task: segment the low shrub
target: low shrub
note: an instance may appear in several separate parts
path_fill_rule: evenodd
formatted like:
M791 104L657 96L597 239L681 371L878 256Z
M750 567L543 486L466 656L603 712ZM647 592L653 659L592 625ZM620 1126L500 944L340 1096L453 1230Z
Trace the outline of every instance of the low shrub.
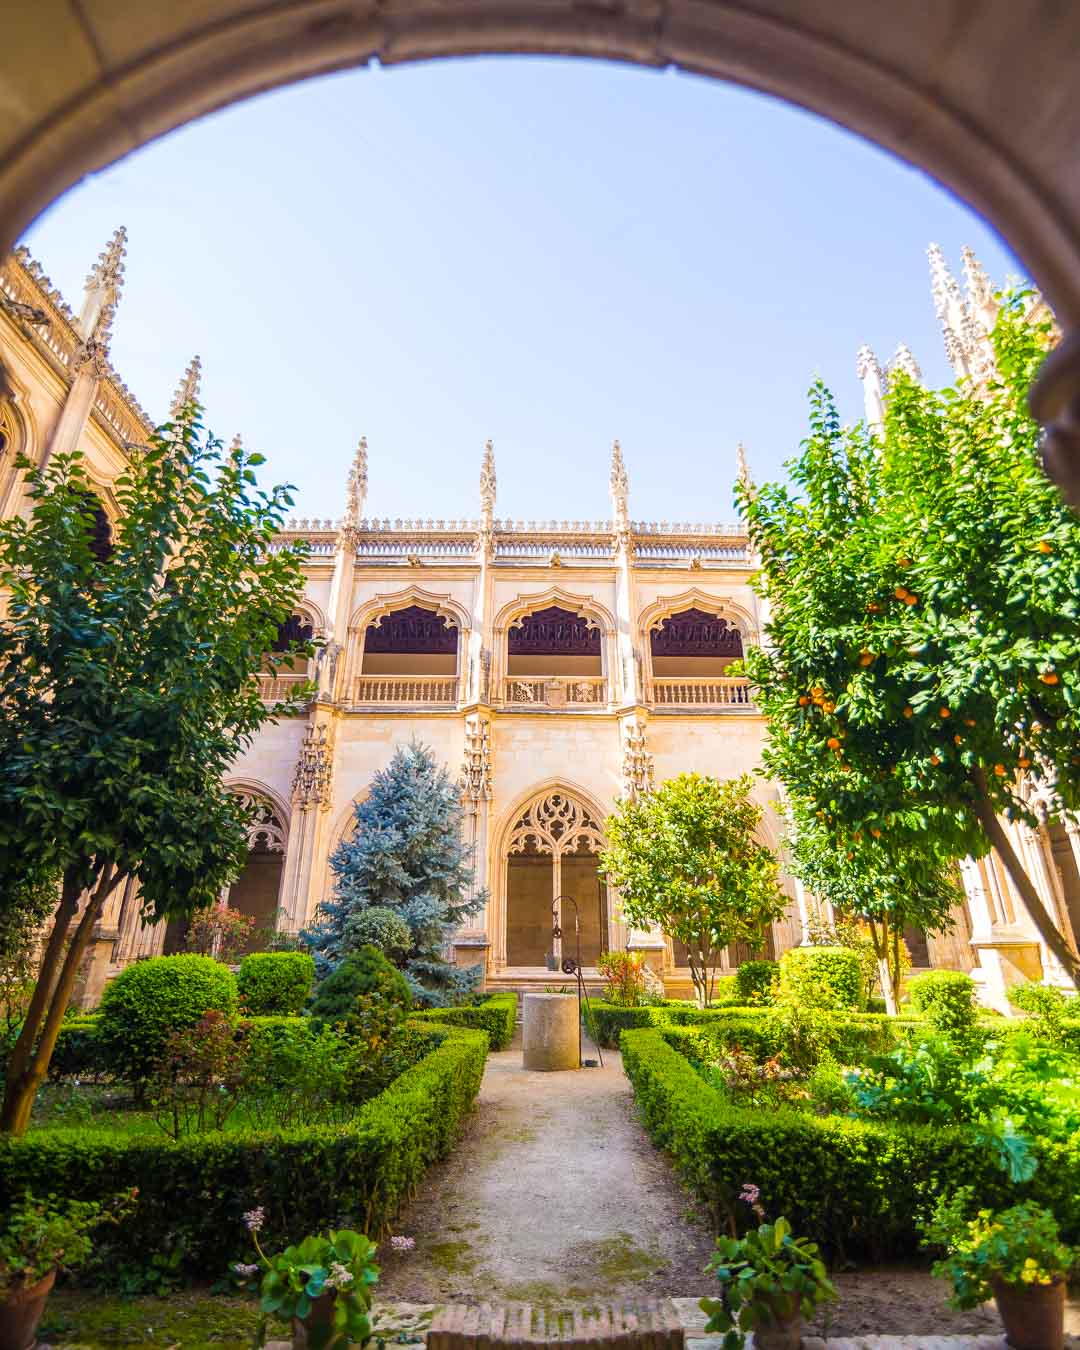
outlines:
M964 973L950 970L932 970L916 976L910 980L908 987L913 1007L922 1014L939 1033L952 1037L969 1037L975 1032L977 1017L974 995L975 986L970 976Z
M984 1205L1015 1202L1016 1190L971 1131L956 1127L931 1127L815 1115L783 1108L767 1112L730 1105L670 1042L701 1036L701 1031L641 1029L624 1032L621 1042L624 1065L648 1131L656 1143L671 1154L684 1180L712 1211L718 1232L736 1215L735 1197L745 1181L760 1187L762 1202L770 1214L784 1214L798 1231L841 1257L867 1256L874 1260L914 1255L919 1246L917 1219L939 1193L972 1184ZM1055 1211L1067 1241L1080 1237L1080 1195L1073 1181L1080 1163L1080 1138L1064 1143L1038 1142L1039 1166L1024 1193Z
M1009 987L1007 994L1010 1005L1027 1015L1025 1026L1037 1040L1057 1045L1065 1045L1067 1038L1066 1023L1068 1012L1077 1008L1076 997L1067 997L1060 989L1035 983L1028 982Z
M97 1013L65 1019L61 1026L48 1069L49 1079L60 1080L69 1079L92 1080L103 1078L113 1073L105 1042L100 1033L100 1017Z
M242 1006L247 1015L298 1015L307 1003L314 982L315 966L314 959L309 953L297 951L251 953L243 959L237 975L237 986Z
M446 1026L466 1027L485 1030L489 1034L490 1048L494 1051L506 1049L512 1041L516 1026L518 998L513 991L491 994L478 1004L447 1008L424 1009L413 1014L413 1018Z
M737 968L735 978L737 996L741 1004L754 1005L768 1003L772 998L774 984L778 978L779 968L777 962L770 960L750 960L744 962Z
M645 965L645 953L613 950L601 953L596 962L596 968L606 983L605 1000L617 1006L632 1007L644 1002L646 990L644 969Z
M265 1239L279 1246L344 1221L376 1238L386 1232L401 1203L414 1191L429 1164L447 1154L476 1098L487 1050L487 1037L482 1031L426 1028L427 1036L443 1038L434 1050L358 1111L347 1124L306 1127L280 1132L245 1130L209 1133L172 1141L95 1130L76 1135L70 1131L34 1130L22 1137L0 1136L0 1213L13 1205L26 1189L83 1200L104 1200L121 1189L140 1188L135 1213L116 1231L110 1263L146 1263L165 1248L180 1253L178 1264L189 1275L217 1278L232 1260L247 1260L248 1238L241 1215L257 1206L265 1209Z
M780 961L780 992L805 1005L830 1010L861 1011L864 1006L865 989L859 955L850 947L792 947L782 954Z
M413 998L403 974L374 946L367 945L347 956L318 984L309 1011L313 1020L322 1024L335 1025L345 1021L353 1011L359 996L371 996L383 1001L394 1003L404 1011L411 1009Z
M185 954L152 958L129 965L106 985L101 1002L97 1033L112 1073L138 1084L146 1081L163 1055L168 1037L174 1032L195 1026L207 1011L213 1010L232 1017L237 1009L237 980L225 966L206 956Z

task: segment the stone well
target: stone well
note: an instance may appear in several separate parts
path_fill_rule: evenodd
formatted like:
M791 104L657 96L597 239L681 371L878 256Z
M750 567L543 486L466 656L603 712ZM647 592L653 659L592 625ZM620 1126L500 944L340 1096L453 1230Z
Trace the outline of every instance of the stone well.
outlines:
M529 993L524 996L523 1011L523 1065L528 1070L550 1071L578 1069L580 1065L579 1042L578 999L571 995L540 993Z

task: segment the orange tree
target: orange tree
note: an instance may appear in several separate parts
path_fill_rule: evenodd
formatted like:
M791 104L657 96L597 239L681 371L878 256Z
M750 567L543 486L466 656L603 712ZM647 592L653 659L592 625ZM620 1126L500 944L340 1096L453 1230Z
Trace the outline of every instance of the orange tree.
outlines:
M56 909L45 939L35 987L8 1059L0 1129L21 1134L48 1066L80 963L109 895L130 877L138 883L147 921L186 914L212 902L245 862L245 820L238 799L224 790L223 774L273 710L263 706L254 676L303 588L299 556L271 546L291 498L287 489L259 490L254 470L262 459L205 436L194 404L137 451L113 486L120 510L110 549L103 547L84 461L78 453L56 456L44 470L22 460L32 504L30 516L0 522L0 589L7 603L0 619L0 916L11 923L40 921L40 910L26 904L27 878L57 877Z
M882 992L888 1013L898 1012L903 962L901 945L903 928L909 922L929 933L941 933L951 929L953 908L962 900L954 863L918 842L894 843L891 848L882 847L880 837L838 829L819 818L814 807L802 802L792 802L789 868L819 900L827 900L839 917L861 921L872 945Z
M622 915L631 926L656 927L686 945L693 983L702 1006L710 1006L715 987L716 967L724 947L734 942L761 943L767 925L782 916L788 900L777 885L777 858L753 837L764 812L751 798L752 779L749 775L726 781L690 773L668 781L654 792L621 801L607 823L608 846L599 860L607 880L619 888Z
M771 608L766 648L749 653L746 665L770 724L765 765L830 834L843 859L876 849L899 876L912 856L923 863L997 851L1043 940L1077 984L1080 964L1018 859L1000 817L1037 824L1029 792L1036 783L1053 819L1080 806L1080 525L1043 473L1026 393L1050 342L1047 324L1030 321L1030 295L1006 295L993 336L994 371L987 385L935 392L897 376L880 440L861 426L842 430L830 394L818 383L811 392L811 433L790 468L791 483L741 495L762 566L757 585Z

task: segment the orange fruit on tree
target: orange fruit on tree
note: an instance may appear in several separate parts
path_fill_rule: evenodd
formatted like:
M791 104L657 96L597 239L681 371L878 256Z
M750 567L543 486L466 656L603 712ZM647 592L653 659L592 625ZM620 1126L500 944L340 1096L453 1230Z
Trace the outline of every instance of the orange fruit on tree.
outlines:
M975 727L977 724L975 719L971 718L964 719L964 724L969 727Z
M906 705L903 710L903 714L905 718L911 718L914 713L914 708L910 705Z
M916 594L908 593L903 598L905 603L910 606L914 605L918 603L918 597Z
M865 649L860 652L859 659L860 666L867 667L874 661L874 655Z
M1026 769L1030 767L1032 762L1028 757L1021 757L1018 761L1019 767L1022 769Z
M939 710L939 714L942 719L947 719L951 715L950 711L947 707L943 706Z
M899 584L894 591L895 598L902 600L905 599L908 593L907 588Z
M840 740L835 736L828 738L827 745L830 749L837 750L840 748Z
M962 737L959 733L954 736L954 743L959 747L962 743Z
M941 761L939 755L933 754L930 759L930 763L935 766L939 765Z
M1037 546L1038 549L1041 553L1046 554L1053 552L1053 546L1048 540L1040 540Z
M1051 686L1056 685L1059 681L1059 677L1056 672L1052 671L1041 672L1039 676L1040 681Z
M875 613L880 612L880 605L875 602L869 602L867 605L868 612Z
M805 707L809 705L810 701L809 697L805 695L801 695L798 700L798 705L801 707Z
M996 776L1003 777L1006 775L1006 770L1003 764L998 763L994 765L993 771Z
M871 833L874 838L880 838L882 833L880 829L876 827L871 827Z
M832 714L835 710L835 702L831 701L824 701L822 704L822 709L827 714Z

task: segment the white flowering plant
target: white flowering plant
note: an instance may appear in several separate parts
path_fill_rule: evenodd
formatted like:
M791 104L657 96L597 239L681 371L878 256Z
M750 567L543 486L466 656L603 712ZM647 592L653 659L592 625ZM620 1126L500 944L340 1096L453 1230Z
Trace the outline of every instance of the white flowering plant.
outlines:
M294 1319L305 1323L309 1350L345 1350L351 1344L366 1344L372 1337L371 1309L373 1292L380 1271L374 1260L376 1245L365 1236L350 1230L331 1231L325 1235L312 1235L274 1255L266 1255L257 1236L264 1222L261 1207L245 1214L244 1221L253 1238L259 1260L258 1264L234 1266L234 1271L241 1280L248 1280L262 1270L260 1307L265 1315L288 1321Z

